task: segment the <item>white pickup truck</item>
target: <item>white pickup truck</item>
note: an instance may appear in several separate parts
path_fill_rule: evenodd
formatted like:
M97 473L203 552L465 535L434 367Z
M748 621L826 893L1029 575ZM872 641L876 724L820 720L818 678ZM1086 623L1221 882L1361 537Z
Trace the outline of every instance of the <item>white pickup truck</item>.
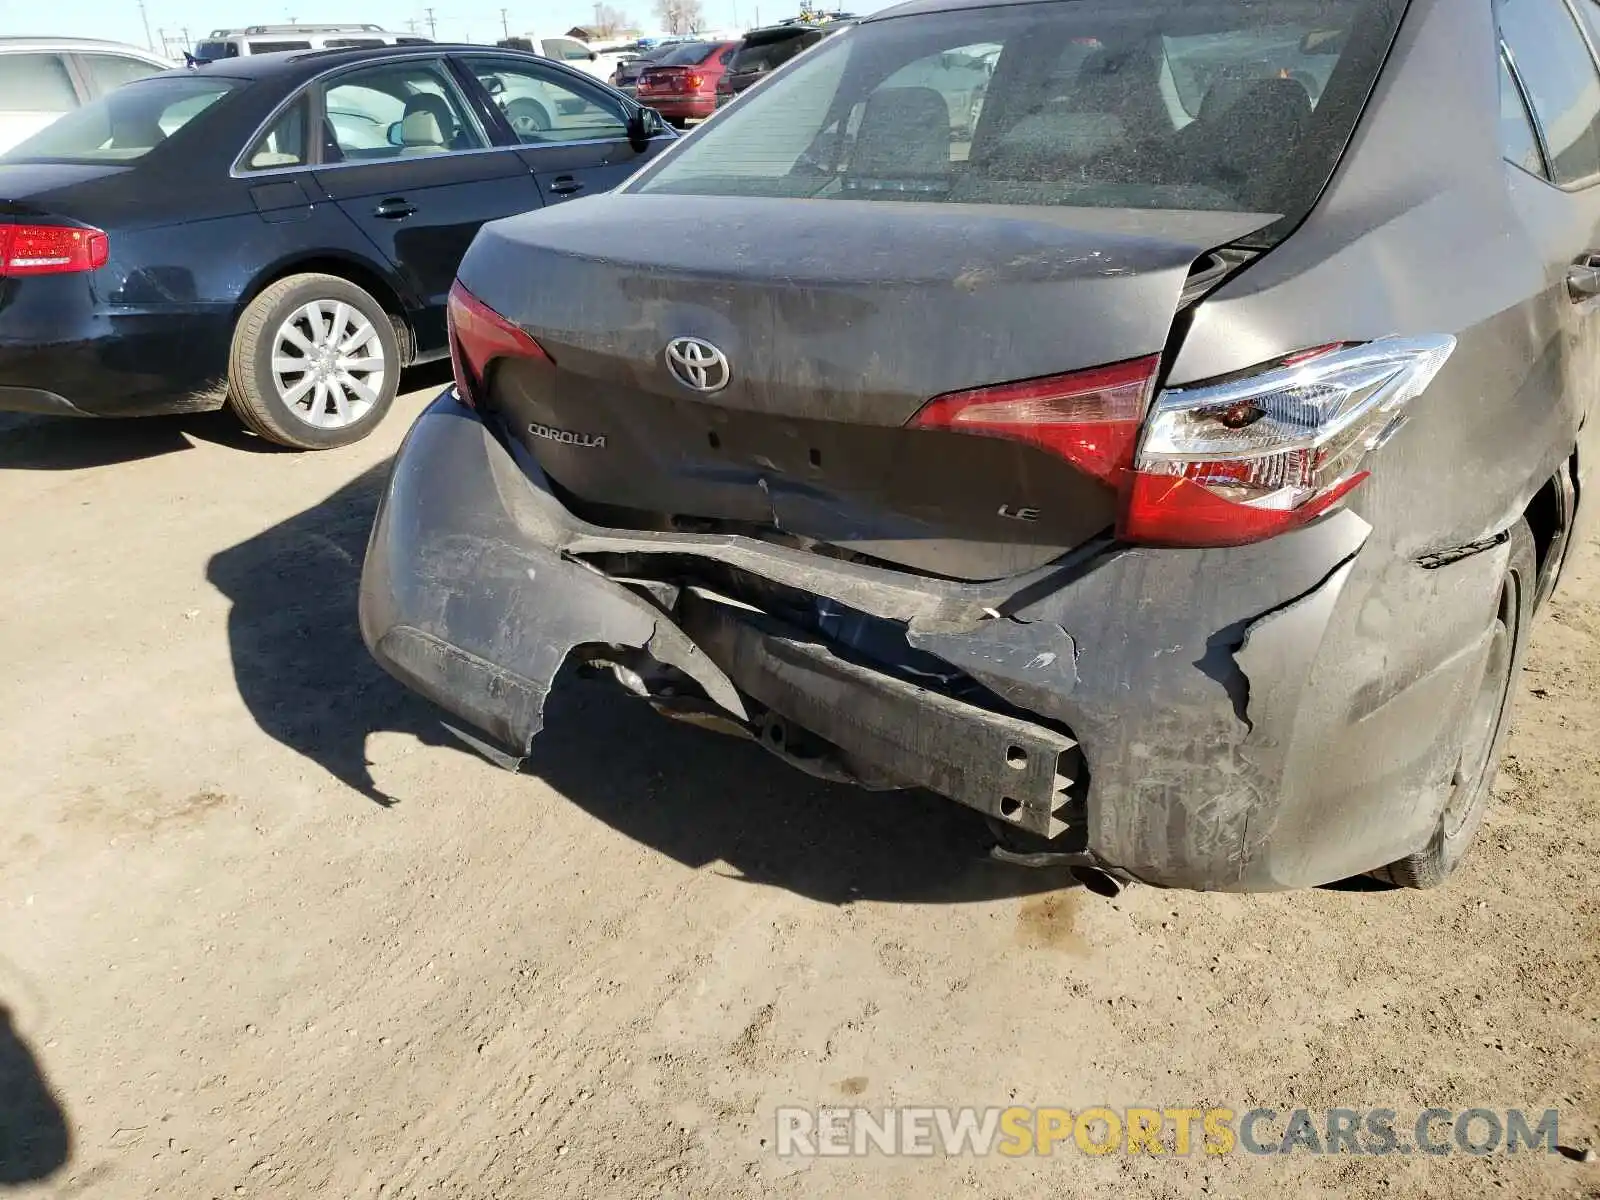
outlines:
M501 45L515 45L564 63L604 81L608 82L625 55L598 49L583 41L567 36L544 36L530 32L519 38L506 39Z

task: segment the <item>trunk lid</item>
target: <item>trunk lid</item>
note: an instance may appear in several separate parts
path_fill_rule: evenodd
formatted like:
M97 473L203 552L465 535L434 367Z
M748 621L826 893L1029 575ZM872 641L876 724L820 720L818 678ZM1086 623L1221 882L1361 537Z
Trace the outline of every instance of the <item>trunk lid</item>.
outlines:
M114 180L132 169L127 166L49 162L0 163L0 216L17 217L50 214L73 215L78 205L73 202L87 196L91 198L107 194L115 188Z
M944 393L1084 369L1161 352L1192 265L1208 251L1268 224L1270 216L1231 213L996 207L622 194L486 225L460 270L471 293L533 334L557 365L506 358L491 370L483 399L576 505L612 525L740 530L820 543L929 573L964 579L996 578L1038 567L1111 527L1117 498L1108 486L1041 450L1006 441L903 426L929 399ZM726 386L710 394L691 390L668 369L667 345L679 338L699 339L721 351L728 365Z

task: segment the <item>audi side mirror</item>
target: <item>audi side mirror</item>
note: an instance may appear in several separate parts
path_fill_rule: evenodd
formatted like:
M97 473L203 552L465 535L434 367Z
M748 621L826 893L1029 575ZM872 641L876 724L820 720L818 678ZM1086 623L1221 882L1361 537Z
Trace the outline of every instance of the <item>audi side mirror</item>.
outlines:
M665 119L657 110L650 108L641 108L629 119L628 130L629 141L636 151L642 151L652 139L666 133L669 128Z

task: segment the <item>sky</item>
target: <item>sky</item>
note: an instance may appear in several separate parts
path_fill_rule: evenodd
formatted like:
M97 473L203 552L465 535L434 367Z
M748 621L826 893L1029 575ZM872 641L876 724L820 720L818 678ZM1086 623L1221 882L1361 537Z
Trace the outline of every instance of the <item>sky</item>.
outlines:
M335 4L313 4L290 0L142 0L152 46L159 51L163 31L174 54L180 47L182 30L187 27L191 42L213 28L266 23L330 21L369 22L404 32L414 20L422 33L427 31L425 6L413 0L335 0ZM139 0L0 0L0 35L43 35L100 37L145 46L146 38ZM544 37L593 20L594 6L589 0L547 0L520 4L515 0L435 0L433 7L439 40L491 42L503 35L501 5L506 7L505 25L513 35L536 32ZM798 13L800 0L702 0L708 25L715 28L748 28L759 21L769 23ZM651 0L610 0L634 22L647 31L655 27ZM860 3L838 5L860 13L878 8L887 0L864 0Z

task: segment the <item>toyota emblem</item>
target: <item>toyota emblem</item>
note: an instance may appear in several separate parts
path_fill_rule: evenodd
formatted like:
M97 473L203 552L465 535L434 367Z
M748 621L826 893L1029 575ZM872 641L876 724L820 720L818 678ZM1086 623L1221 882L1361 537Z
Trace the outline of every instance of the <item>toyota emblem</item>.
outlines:
M665 352L668 369L681 384L697 392L714 393L724 389L730 381L731 373L727 358L719 348L707 341L694 337L680 337L669 342Z

